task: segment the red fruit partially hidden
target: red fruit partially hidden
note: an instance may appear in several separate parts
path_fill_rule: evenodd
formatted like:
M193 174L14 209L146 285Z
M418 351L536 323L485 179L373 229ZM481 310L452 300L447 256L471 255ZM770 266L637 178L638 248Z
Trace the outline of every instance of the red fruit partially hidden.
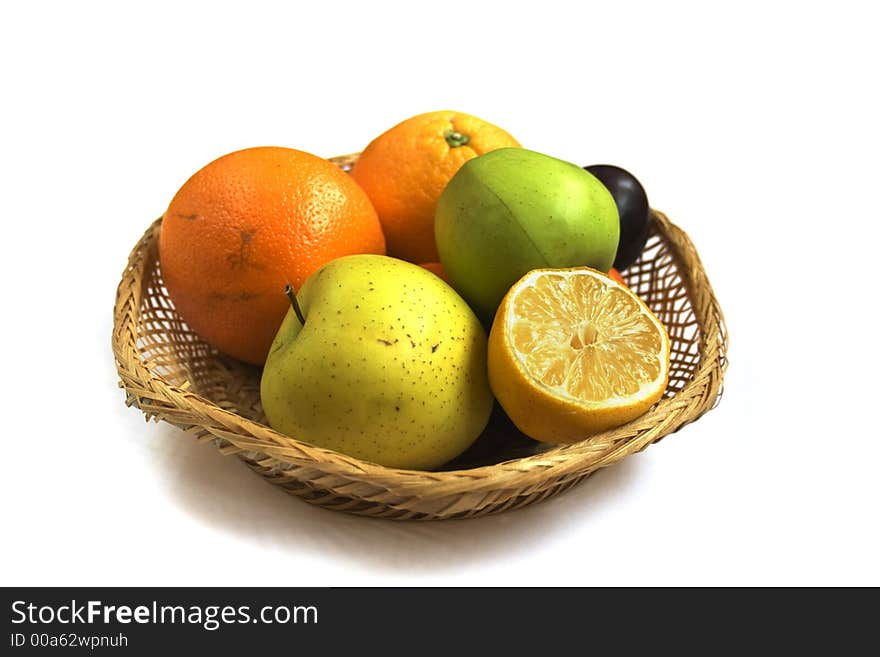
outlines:
M608 274L609 277L625 286L626 286L626 282L618 270L612 267Z
M421 263L420 265L421 267L430 271L445 281L446 283L451 285L450 281L441 263L437 262Z

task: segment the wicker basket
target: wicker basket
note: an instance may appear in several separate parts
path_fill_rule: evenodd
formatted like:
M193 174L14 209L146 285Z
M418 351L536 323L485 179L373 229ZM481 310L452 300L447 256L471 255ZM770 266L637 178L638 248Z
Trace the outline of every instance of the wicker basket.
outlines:
M367 516L397 519L441 519L478 516L522 507L566 490L597 470L639 451L694 420L713 407L719 399L726 362L726 334L723 317L697 253L689 238L660 212L652 211L652 232L641 258L623 273L628 285L644 300L668 329L672 351L669 383L664 397L653 409L633 422L573 444L560 446L538 443L523 436L497 407L486 430L472 448L441 471L427 472L386 468L304 443L276 432L266 425L259 398L260 369L221 355L201 341L178 317L163 285L156 255L161 218L153 223L134 248L118 288L114 314L113 350L127 405L136 405L150 419L164 419L201 442L212 441L223 455L235 454L270 482L307 501L328 508ZM356 155L332 159L346 171Z

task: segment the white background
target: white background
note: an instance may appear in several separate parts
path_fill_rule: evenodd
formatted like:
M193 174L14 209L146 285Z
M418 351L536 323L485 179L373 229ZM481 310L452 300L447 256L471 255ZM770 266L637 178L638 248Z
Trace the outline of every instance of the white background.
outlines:
M880 584L878 514L880 450L875 256L880 182L877 25L860 3L735 3L726 11L701 3L500 3L344 3L147 3L4 3L0 13L2 243L2 527L0 584L126 585L540 585ZM691 426L547 503L485 519L427 524L367 520L316 509L266 484L238 462L164 424L145 424L139 411L124 407L110 350L113 296L129 250L190 174L220 154L251 145L284 145L327 156L359 151L378 133L413 114L445 107L471 113L505 127L527 147L582 164L612 162L637 173L652 202L692 235L730 325L730 364L721 406Z

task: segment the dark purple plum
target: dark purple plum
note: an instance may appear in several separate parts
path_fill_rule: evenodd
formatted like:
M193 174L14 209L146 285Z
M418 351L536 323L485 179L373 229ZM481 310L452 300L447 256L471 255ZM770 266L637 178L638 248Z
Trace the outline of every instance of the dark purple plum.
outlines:
M601 164L583 167L597 178L610 192L617 206L620 219L620 238L614 264L615 269L622 271L631 265L641 254L648 237L650 218L650 210L646 193L642 185L631 173L617 166Z

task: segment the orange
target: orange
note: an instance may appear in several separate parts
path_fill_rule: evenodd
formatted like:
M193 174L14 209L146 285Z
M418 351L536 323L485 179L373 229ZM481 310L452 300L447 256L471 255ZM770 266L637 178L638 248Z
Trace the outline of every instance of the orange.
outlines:
M360 253L385 254L385 243L377 215L364 191L334 164L306 152L280 147L259 147L233 152L212 162L193 175L174 196L162 221L159 244L160 264L165 285L179 314L195 332L213 347L243 361L261 365L290 304L283 290L288 282L298 289L312 272L335 257Z
M666 330L647 306L628 288L592 268L532 270L509 290L497 312L489 337L488 366L490 385L499 403L522 432L538 441L574 443L594 433L627 423L649 410L661 397L668 383L670 344Z
M377 210L387 242L389 255L416 263L439 261L434 235L434 211L439 196L451 178L465 162L477 156L502 147L518 147L519 143L504 130L471 115L447 110L418 115L405 120L373 140L360 155L350 173L366 192Z
M430 262L426 263L421 263L420 266L430 271L439 277L447 283L451 285L451 283L441 263L439 262Z

